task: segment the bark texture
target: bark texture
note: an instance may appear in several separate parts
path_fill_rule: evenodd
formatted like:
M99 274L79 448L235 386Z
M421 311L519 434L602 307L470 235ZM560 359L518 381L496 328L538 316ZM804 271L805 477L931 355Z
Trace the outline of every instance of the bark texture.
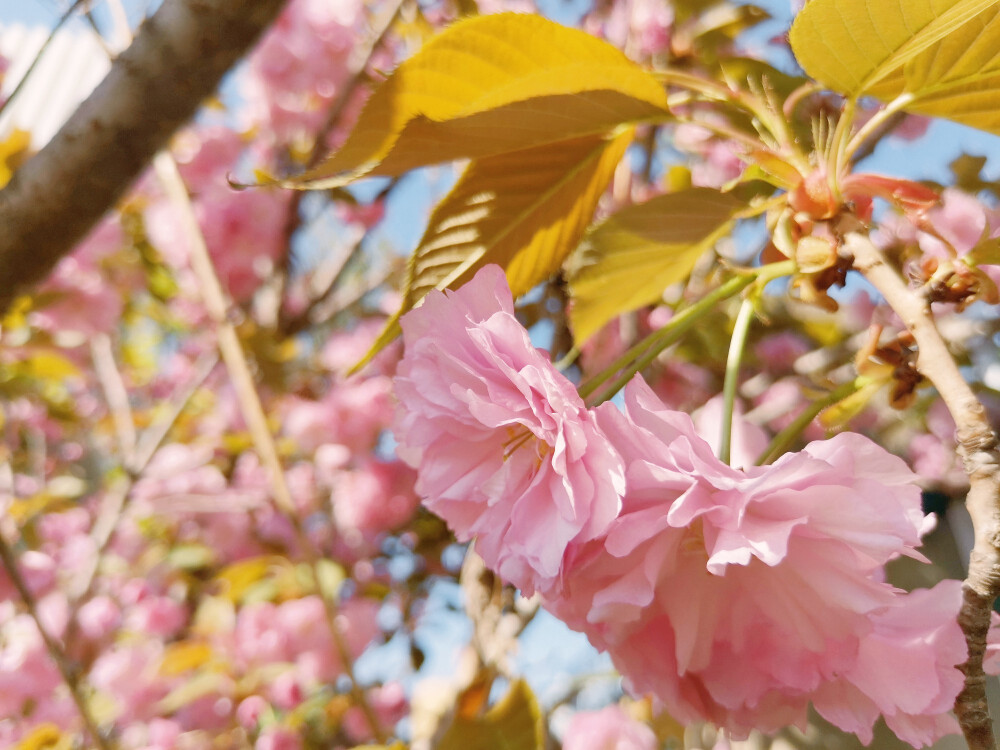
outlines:
M970 481L966 504L974 525L975 541L963 590L963 603L958 619L968 643L968 660L960 667L965 676L965 688L956 698L955 711L970 750L994 750L996 746L986 696L983 662L993 603L1000 591L1000 443L987 418L986 411L966 381L935 324L929 301L910 287L865 234L853 232L846 235L844 248L854 259L855 266L883 296L913 335L918 347L917 369L935 386L955 421L958 450Z
M195 113L201 102L215 90L223 75L238 61L276 17L288 0L165 0L158 11L140 27L131 46L115 60L107 76L45 148L22 166L0 196L0 314L8 308L15 297L41 280L123 194L170 136Z

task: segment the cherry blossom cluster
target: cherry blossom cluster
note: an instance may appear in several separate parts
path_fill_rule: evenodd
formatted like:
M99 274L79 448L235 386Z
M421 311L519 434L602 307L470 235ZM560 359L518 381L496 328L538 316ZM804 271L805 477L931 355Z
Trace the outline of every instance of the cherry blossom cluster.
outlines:
M379 446L392 417L391 379L377 364L361 377L344 373L365 352L384 321L376 315L324 338L322 344L286 346L288 382L270 382L260 393L276 425L294 512L276 506L271 478L249 443L236 393L219 366L205 370L217 343L190 264L190 240L153 176L145 175L131 194L55 270L30 301L3 320L0 362L5 388L0 407L0 532L17 554L17 565L41 622L71 668L96 724L116 747L155 750L232 746L295 750L310 740L354 745L374 738L369 721L338 684L358 656L385 639L379 613L399 608L382 545L411 521L417 507L412 470ZM370 15L363 3L294 0L233 79L241 99L231 108L206 111L171 144L217 274L246 321L257 324L251 302L266 278L287 259L299 217L292 193L276 190L234 191L227 179L254 166L287 169L314 137L339 137L348 123L345 116L326 134L319 127L356 72L351 53ZM14 583L0 570L0 747L90 744L68 686ZM408 711L408 699L399 681L363 685L368 704L387 731ZM325 563L346 655L333 640L329 615L312 580L296 523ZM380 203L332 211L352 243L382 215ZM103 341L126 398L110 404L97 341ZM178 414L142 461L148 439L174 407ZM135 445L118 429L122 419L133 422Z
M184 442L168 442L160 448L128 492L128 502L107 545L99 550L94 530L117 486L81 496L73 506L26 518L19 566L47 631L79 667L103 725L111 729L121 748L196 748L213 738L240 731L260 748L303 748L303 735L295 726L337 698L332 688L345 670L322 601L304 575L303 554L288 518L273 506L268 476L251 450L230 455L224 446L242 426L226 402L233 396L223 385L211 383L219 391L213 420L200 420ZM416 508L412 471L398 460L376 457L376 445L392 416L389 376L377 373L346 379L335 374L339 360L354 357L375 332L372 326L332 338L321 355L333 387L323 394L286 396L275 404L286 416L282 438L297 446L285 474L311 542L329 561L329 571L352 582L341 594L337 621L352 660L384 638L377 613L394 602L362 594L361 587L391 582L380 552L381 540L410 521ZM0 747L12 747L39 730L79 732L79 719L64 681L9 577L0 575ZM14 474L14 493L0 493L0 510L8 539L17 533L13 523L44 497L45 487L29 474ZM368 689L368 699L385 727L391 727L407 712L408 700L398 681ZM356 743L371 739L371 728L359 710L348 702L340 707L339 730ZM22 402L20 418L59 437L64 433ZM344 429L330 430L333 418Z
M755 728L770 732L789 724L804 726L809 704L831 722L868 742L879 715L899 737L919 747L958 729L948 712L964 681L957 666L966 659L966 644L956 621L961 596L957 580L907 594L885 581L884 565L899 555L923 559L917 550L925 524L916 477L903 462L863 436L845 432L764 466L732 467L720 461L687 414L667 408L638 376L625 389L623 409L608 402L589 410L572 385L533 344L516 317L502 270L487 266L459 291L433 294L401 320L406 351L395 378L399 405L395 428L400 455L418 469L417 489L428 508L444 517L460 541L472 541L485 562L524 593L539 592L549 610L610 654L633 694L654 696L678 721L710 720L739 739Z

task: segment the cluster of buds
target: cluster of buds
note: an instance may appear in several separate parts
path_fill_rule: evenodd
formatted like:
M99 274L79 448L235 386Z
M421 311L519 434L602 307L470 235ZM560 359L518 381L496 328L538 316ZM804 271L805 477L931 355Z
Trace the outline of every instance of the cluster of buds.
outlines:
M917 355L912 334L908 331L902 331L892 340L885 343L880 343L883 327L877 324L872 324L868 341L855 355L855 366L858 373L875 380L891 383L889 405L895 409L902 410L908 408L915 401L917 389L926 381L917 369Z
M906 267L911 281L922 290L928 301L954 304L959 312L978 299L992 305L1000 301L1000 295L995 278L982 266L996 265L1000 258L1000 240L990 237L991 227L984 221L981 232L975 237L954 238L944 227L938 226L940 217L934 215L946 213L947 195L941 206L934 211L915 211L905 217L922 235L908 249L917 254L917 259ZM976 229L971 227L971 235L976 235Z
M841 249L844 224L857 228L870 226L874 198L881 198L892 204L919 227L927 223L927 212L940 204L940 195L936 190L912 181L856 172L837 179L822 166L800 179L788 193L787 204L768 213L768 225L771 241L761 260L769 262L786 258L795 260L798 270L792 285L803 302L817 305L831 312L837 310L837 302L828 294L828 290L845 282L847 273L853 266L853 259ZM997 302L997 287L971 263L944 261L927 257L918 267L927 273L921 281L926 286L930 301L946 301L963 305L975 297Z

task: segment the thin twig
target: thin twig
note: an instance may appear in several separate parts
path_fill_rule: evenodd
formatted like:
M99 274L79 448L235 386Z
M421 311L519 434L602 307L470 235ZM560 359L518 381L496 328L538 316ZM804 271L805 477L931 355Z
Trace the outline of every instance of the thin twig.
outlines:
M45 626L38 610L37 602L27 585L16 563L16 555L1 533L0 535L0 561L18 592L46 647L47 652L59 671L70 693L87 731L92 736L95 746L101 750L110 750L110 746L99 731L97 722L91 713L83 692L81 681L62 648Z
M219 361L218 352L212 351L201 354L194 364L194 375L182 390L177 391L170 401L167 409L160 417L155 419L138 438L133 464L126 467L130 474L137 475L143 471L196 392L205 382Z
M123 463L127 475L110 490L106 496L90 533L95 552L83 573L78 576L74 590L69 593L74 606L67 628L67 640L71 640L77 626L76 614L90 596L103 555L111 541L125 508L133 484L145 469L155 453L191 399L207 378L218 362L218 354L213 351L200 356L194 367L195 374L183 388L176 391L171 399L166 412L143 431L136 442L130 461Z
M846 398L860 389L866 381L862 376L831 390L825 397L810 400L807 406L783 429L774 437L766 449L756 460L756 465L765 465L774 461L786 452L791 445L823 410Z
M236 393L241 412L263 465L267 468L276 507L289 521L298 544L312 569L318 595L323 603L330 631L344 670L350 681L352 698L364 714L376 739L383 743L387 736L354 673L352 658L340 626L338 606L333 593L322 586L320 572L321 556L306 533L299 517L251 370L235 327L229 318L229 306L210 257L196 218L189 194L175 162L170 153L162 152L154 158L154 168L170 202L179 213L181 226L191 243L190 263L197 277L205 306L216 328L218 347Z
M667 324L633 347L614 363L579 388L580 394L585 398L621 368L622 371L601 395L591 401L592 406L602 403L614 397L636 373L648 366L663 350L675 343L707 312L720 302L737 294L757 280L753 274L733 277L698 301L676 314Z
M341 119L355 91L368 77L368 69L375 54L385 41L389 32L398 19L407 0L394 0L392 4L375 23L367 45L355 50L352 60L348 63L349 73L315 137L309 157L306 162L306 170L318 165L325 153L327 136ZM280 287L284 287L284 280L289 274L288 264L291 257L291 239L300 222L300 207L305 191L293 191L289 204L284 234L287 245L284 268L280 278ZM309 317L308 311L291 319L286 319L279 301L277 328L288 336L299 331L291 329ZM323 300L331 290L327 289L318 299ZM341 277L338 273L331 284L336 284ZM344 263L353 256L353 251Z
M988 421L985 409L965 379L935 324L928 300L911 289L866 235L851 230L845 237L844 250L854 256L856 266L881 294L911 332L918 346L917 370L935 386L955 421L958 449L970 481L966 505L973 522L975 540L969 563L969 574L963 585L963 602L958 618L968 644L968 660L960 667L965 675L965 687L956 699L955 712L971 750L994 750L995 744L985 690L985 677L982 665L993 602L1000 590L1000 455L997 438Z
M98 382L104 394L115 428L115 432L123 462L127 464L131 459L136 446L136 433L134 419L129 402L127 390L115 360L110 337L106 334L100 333L90 340L91 357Z

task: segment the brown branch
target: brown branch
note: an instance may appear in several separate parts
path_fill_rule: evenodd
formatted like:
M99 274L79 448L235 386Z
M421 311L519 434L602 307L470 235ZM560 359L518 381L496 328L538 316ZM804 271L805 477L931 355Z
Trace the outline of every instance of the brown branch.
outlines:
M0 533L0 563L17 590L45 646L47 652L57 668L70 694L84 725L86 732L90 734L96 748L100 750L110 750L111 746L100 732L98 722L92 714L85 695L85 687L75 668L56 639L47 629L39 612L37 602L18 568L15 552Z
M983 661L993 602L1000 591L1000 455L997 436L989 424L985 410L964 378L935 324L928 301L910 288L866 235L852 232L846 235L844 249L853 255L856 267L882 295L914 336L918 346L918 370L936 387L957 425L956 440L971 484L966 503L975 531L975 540L963 589L963 604L958 618L969 647L968 659L961 667L965 677L965 687L956 700L955 711L971 750L992 750L996 747L986 697Z
M165 0L156 13L141 26L133 43L113 64L108 75L44 149L28 161L0 194L0 268L0 312L6 310L16 296L45 277L126 190L173 132L192 116L202 101L214 91L223 75L238 61L281 10L287 0Z
M350 682L351 696L366 718L377 741L384 744L388 736L354 672L353 661L341 624L335 593L324 587L320 571L322 556L306 532L298 513L252 372L234 324L230 321L229 305L213 265L195 215L187 187L171 155L164 151L154 158L154 168L168 198L180 215L180 227L191 242L190 263L199 283L203 301L216 330L218 349L237 396L239 407L262 465L268 470L275 508L289 521L298 544L312 570L318 596L323 604L329 629L343 669Z

